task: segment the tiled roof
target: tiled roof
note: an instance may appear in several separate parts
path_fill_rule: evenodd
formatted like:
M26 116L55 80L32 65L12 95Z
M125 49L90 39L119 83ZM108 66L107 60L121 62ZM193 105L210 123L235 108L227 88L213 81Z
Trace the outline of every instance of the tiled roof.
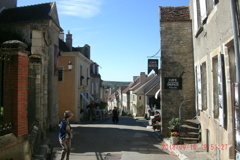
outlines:
M160 7L160 20L161 22L165 22L182 21L190 21L190 17L189 8L188 6L183 6L179 7Z
M12 8L3 10L0 14L0 24L12 24L14 23L34 21L40 20L51 19L51 16L48 14L50 13L53 2L49 2L51 3L46 3L35 5L33 5L21 7Z

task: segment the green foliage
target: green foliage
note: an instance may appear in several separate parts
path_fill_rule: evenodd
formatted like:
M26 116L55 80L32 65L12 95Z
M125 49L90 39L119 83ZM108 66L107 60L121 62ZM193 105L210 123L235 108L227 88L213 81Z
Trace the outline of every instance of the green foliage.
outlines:
M99 104L99 109L106 109L106 108L108 104L109 103L101 101Z
M106 88L113 88L117 89L121 86L127 86L131 83L130 82L126 82L116 81L103 81L103 83L102 83L105 87Z
M19 31L15 28L11 26L4 25L0 25L0 45L4 42L10 40L18 40L22 42L23 42L28 45L28 51L30 47L30 46L26 39L24 37L23 33L20 31Z
M169 127L168 128L172 131L170 132L177 131L178 131L180 126L180 123L179 118L172 118L171 122L170 120L169 123Z
M139 105L133 104L133 106L137 109L143 109L145 107L143 105Z

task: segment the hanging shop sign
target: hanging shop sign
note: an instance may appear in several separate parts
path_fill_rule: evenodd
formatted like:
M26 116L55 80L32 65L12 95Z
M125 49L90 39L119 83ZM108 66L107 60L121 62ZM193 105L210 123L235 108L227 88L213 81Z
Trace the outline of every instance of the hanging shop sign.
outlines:
M153 69L157 75L158 71L158 59L148 59L148 75Z
M167 89L176 89L181 90L182 88L182 78L176 77L165 77L164 80L164 88Z

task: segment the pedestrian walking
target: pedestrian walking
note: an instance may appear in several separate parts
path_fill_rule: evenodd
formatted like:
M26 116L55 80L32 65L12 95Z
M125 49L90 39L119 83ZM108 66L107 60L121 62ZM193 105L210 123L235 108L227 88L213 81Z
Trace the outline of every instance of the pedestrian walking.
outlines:
M72 133L73 131L70 125L69 121L72 117L73 115L71 111L69 110L68 110L64 112L64 119L60 122L59 127L60 127L59 132L59 141L62 148L61 156L60 160L64 160L64 159L66 155L66 160L69 160L70 151L71 149L71 145Z
M112 112L112 121L115 125L116 124L119 122L118 113L117 107L114 107L113 111Z
M90 101L92 102L87 106L89 112L89 116L90 120L96 120L96 103L94 101Z

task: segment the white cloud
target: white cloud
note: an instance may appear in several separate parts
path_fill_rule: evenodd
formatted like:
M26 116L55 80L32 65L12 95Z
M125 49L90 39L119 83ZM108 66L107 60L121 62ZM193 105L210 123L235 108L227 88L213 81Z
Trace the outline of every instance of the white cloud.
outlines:
M60 14L64 14L68 15L77 16L83 18L90 18L98 14L102 10L100 10L103 0L60 0L62 1L57 1L57 5L58 11Z

